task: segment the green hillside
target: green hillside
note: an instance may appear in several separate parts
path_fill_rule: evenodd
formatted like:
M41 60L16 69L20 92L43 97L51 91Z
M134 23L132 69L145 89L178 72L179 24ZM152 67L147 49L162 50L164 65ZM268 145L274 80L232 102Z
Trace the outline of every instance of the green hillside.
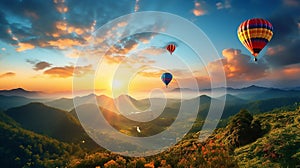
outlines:
M234 151L235 157L239 163L240 167L258 167L259 164L265 167L293 167L300 166L300 110L295 111L291 111L278 113L274 113L260 114L254 117L256 119L260 121L263 129L265 130L266 134L252 143L242 147L238 148Z
M32 131L36 133L48 136L64 142L80 143L85 142L82 146L90 148L95 148L99 146L91 140L89 136L85 132L80 124L72 115L67 112L61 110L46 106L41 103L31 103L26 105L10 109L4 112L17 122L24 128Z
M0 111L0 159L1 167L62 167L68 164L69 160L73 157L78 156L83 153L78 145L72 145L58 141L58 140L37 134L19 127L20 124L17 123L12 119Z
M199 142L198 137L200 132L188 134L184 139L177 144L166 151L155 156L135 158L124 157L112 154L97 152L80 159L77 159L70 162L70 167L94 167L98 166L105 167L204 167L258 167L295 167L300 166L300 111L270 112L252 116L252 114L245 110L241 110L240 112L231 118L225 128L217 129L213 135L208 138L205 142Z
M263 100L242 104L249 108L246 110L239 110L239 112L234 112L239 106L230 110L236 100L241 101L233 96L228 100L230 102L225 111L229 118L225 118L222 122L223 127L217 129L205 142L200 142L198 139L203 122L202 117L205 117L205 113L211 99L208 97L199 97L202 101L199 112L202 112L190 131L183 139L174 146L162 153L152 156L135 158L125 157L102 150L95 145L89 145L89 153L80 149L85 145L94 143L87 135L81 127L74 110L69 113L61 110L46 106L40 103L31 103L20 107L9 109L4 113L0 113L0 142L5 145L0 146L0 152L1 158L6 158L3 156L9 156L9 159L2 159L1 162L6 167L20 167L24 166L33 167L54 167L56 166L77 167L198 167L295 167L300 166L300 111L298 98L272 99ZM178 113L176 109L168 108L155 120L147 122L138 122L130 120L123 116L105 109L100 108L108 122L119 131L132 136L148 136L156 134L162 131L172 124ZM107 135L99 132L104 140L108 143L113 140ZM129 144L134 148L139 148L131 144L124 143L118 139L121 148ZM88 113L90 105L85 104L77 108L84 108ZM138 133L135 126L139 126L142 132ZM81 144L83 139L86 144ZM268 108L272 110L267 112ZM185 123L180 124L182 127Z

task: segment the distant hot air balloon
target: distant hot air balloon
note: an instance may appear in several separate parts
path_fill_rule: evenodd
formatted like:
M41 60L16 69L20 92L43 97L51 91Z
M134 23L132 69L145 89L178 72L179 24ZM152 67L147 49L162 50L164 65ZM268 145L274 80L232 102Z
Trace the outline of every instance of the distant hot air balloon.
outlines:
M171 81L173 77L171 73L163 73L161 77L161 80L165 83L166 87L166 89L168 85Z
M167 45L166 49L170 52L171 56L174 51L175 51L176 47L175 44L170 44L168 45Z
M251 53L255 58L253 59L257 62L257 58L256 58L259 53L266 45L271 39L273 35L273 28L272 24L268 21L264 19L258 18L252 18L254 19L249 19L241 23L237 31L238 37L241 42Z

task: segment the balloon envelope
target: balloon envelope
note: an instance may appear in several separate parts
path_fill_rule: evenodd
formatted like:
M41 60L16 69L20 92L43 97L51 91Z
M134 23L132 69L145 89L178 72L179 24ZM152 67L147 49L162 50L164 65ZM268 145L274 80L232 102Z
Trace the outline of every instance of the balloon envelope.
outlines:
M161 77L161 80L165 83L166 87L171 81L173 77L171 73L163 73Z
M175 51L176 47L175 44L169 44L166 48L170 53L171 54Z
M268 21L264 19L258 18L252 18L254 19L249 19L241 23L237 30L238 37L242 44L250 51L252 55L256 58L259 53L266 45L271 39L273 35L273 28L272 24Z

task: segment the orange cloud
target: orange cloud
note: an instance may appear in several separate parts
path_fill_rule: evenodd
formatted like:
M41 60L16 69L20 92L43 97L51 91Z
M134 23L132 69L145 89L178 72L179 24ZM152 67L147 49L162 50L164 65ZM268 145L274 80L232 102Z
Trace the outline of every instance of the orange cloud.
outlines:
M12 77L16 76L16 73L12 72L7 72L2 74L1 73L0 78Z
M72 39L60 39L56 40L48 41L48 43L50 46L57 47L60 49L65 49L69 47L78 46L82 45L82 43L80 41Z
M143 56L139 56L135 55L127 56L119 55L115 56L109 55L105 55L104 57L104 61L105 61L109 64L118 64L122 63L131 65L136 64L140 64L140 66L153 64L156 62L153 60L149 60L147 57Z
M91 33L92 31L93 33L96 22L94 21L93 20L92 26L86 27L79 27L68 24L66 21L59 21L55 23L55 26L57 30L56 32L48 33L51 36L55 38L61 37L63 35L69 35L73 33L75 33L80 36L86 40L88 40L91 35Z
M127 25L128 23L124 21L122 22L120 22L116 25L119 27L123 27Z
M300 67L287 67L283 69L284 74L288 76L296 76L297 75L298 76L300 72Z
M53 1L55 5L58 12L60 13L64 13L68 12L68 7L65 6L65 1L63 0L55 0Z
M195 6L193 10L193 14L196 16L201 16L207 13L206 12L206 11L203 6L205 3L204 1L200 3L200 2L195 1L194 6Z
M58 5L56 8L59 13L66 13L68 11L68 7L67 7L63 5Z
M281 52L285 50L285 47L281 45L276 45L278 46L269 47L267 50L266 55L271 56L275 55L279 52Z
M56 28L59 30L66 31L67 29L67 23L64 21L59 21L55 23Z
M60 34L58 33L52 33L52 37L56 38L60 37Z
M108 64L118 64L121 63L124 59L125 61L126 56L114 56L106 55L105 54L104 59Z
M154 71L144 71L138 72L138 75L144 76L144 77L159 78L162 74L163 73L166 71L162 70L156 70Z
M55 4L60 3L64 3L66 1L64 0L53 0L53 1Z
M142 50L137 53L140 55L153 55L151 56L156 55L160 55L168 51L164 48L149 47L151 48L147 48Z
M300 68L300 64L296 64L292 65L286 66L280 68L274 69L273 69L269 75L268 75L266 80L270 82L271 80L273 84L277 84L280 87L287 85L287 86L294 85L298 87L299 85L300 80L299 78Z
M52 77L62 78L66 78L74 76L72 75L78 76L82 76L92 72L92 65L88 65L86 66L77 66L76 68L73 66L58 67L54 67L45 71L44 72L45 75L48 75Z
M18 45L18 49L17 47L16 50L17 52L21 52L27 50L29 50L34 48L36 47L32 44L28 43L24 43L20 42Z
M134 50L138 47L138 43L132 40L129 42L128 42L123 46L112 46L108 52L110 54L114 54L125 55L129 53L130 51Z
M224 70L227 78L228 79L232 81L251 81L259 79L264 77L267 75L267 71L269 67L261 61L257 63L251 63L250 60L249 56L242 54L240 50L229 48L231 49L225 49L221 52L225 58L217 61L222 61ZM219 67L216 60L213 62L209 63L207 67L212 73L214 72L218 72Z
M67 31L69 33L73 33L74 32L79 35L81 35L86 32L85 31L83 28L80 28L72 26L68 26Z

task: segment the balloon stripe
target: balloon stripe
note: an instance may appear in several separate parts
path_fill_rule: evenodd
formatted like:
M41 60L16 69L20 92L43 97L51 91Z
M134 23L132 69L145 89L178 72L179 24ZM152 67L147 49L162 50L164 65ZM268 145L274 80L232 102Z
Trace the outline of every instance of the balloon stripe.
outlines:
M254 38L246 39L245 42L246 44L248 42L249 44L249 41L255 42L256 41L264 41L262 42L268 43L269 42L268 39L256 37L252 37ZM247 42L247 40L248 40L248 41ZM244 44L244 41L243 42Z
M247 32L245 31L241 34L240 38L240 42L241 40L243 44L250 52L251 50L248 40L247 42L248 37L247 36ZM244 22L240 25L241 30L240 28L241 31L243 27L246 27L246 23L248 23L246 21Z
M273 34L273 32L267 29L261 28L255 28L257 29L253 29L249 30L253 37L262 37L262 36L269 40L270 41ZM238 36L243 36L240 34L247 33L244 31L240 31L242 32L238 32ZM256 32L259 32L259 34L256 34Z
M248 29L246 30L247 38L247 39L251 39L251 34L250 29ZM248 47L252 49L253 48L251 40L247 40L248 44ZM248 20L245 25L245 27L248 27L250 22L252 21L250 20Z
M268 39L254 37L254 38L247 39L245 40L249 40L253 42L257 42L262 41L266 43L270 42L267 40Z
M253 44L253 48L258 48L263 49L264 47L267 43L264 41L254 41Z
M264 24L254 24L250 25L246 27L241 28L241 30L253 29L258 28L264 28L272 31L273 29L273 27L268 26L270 25Z

